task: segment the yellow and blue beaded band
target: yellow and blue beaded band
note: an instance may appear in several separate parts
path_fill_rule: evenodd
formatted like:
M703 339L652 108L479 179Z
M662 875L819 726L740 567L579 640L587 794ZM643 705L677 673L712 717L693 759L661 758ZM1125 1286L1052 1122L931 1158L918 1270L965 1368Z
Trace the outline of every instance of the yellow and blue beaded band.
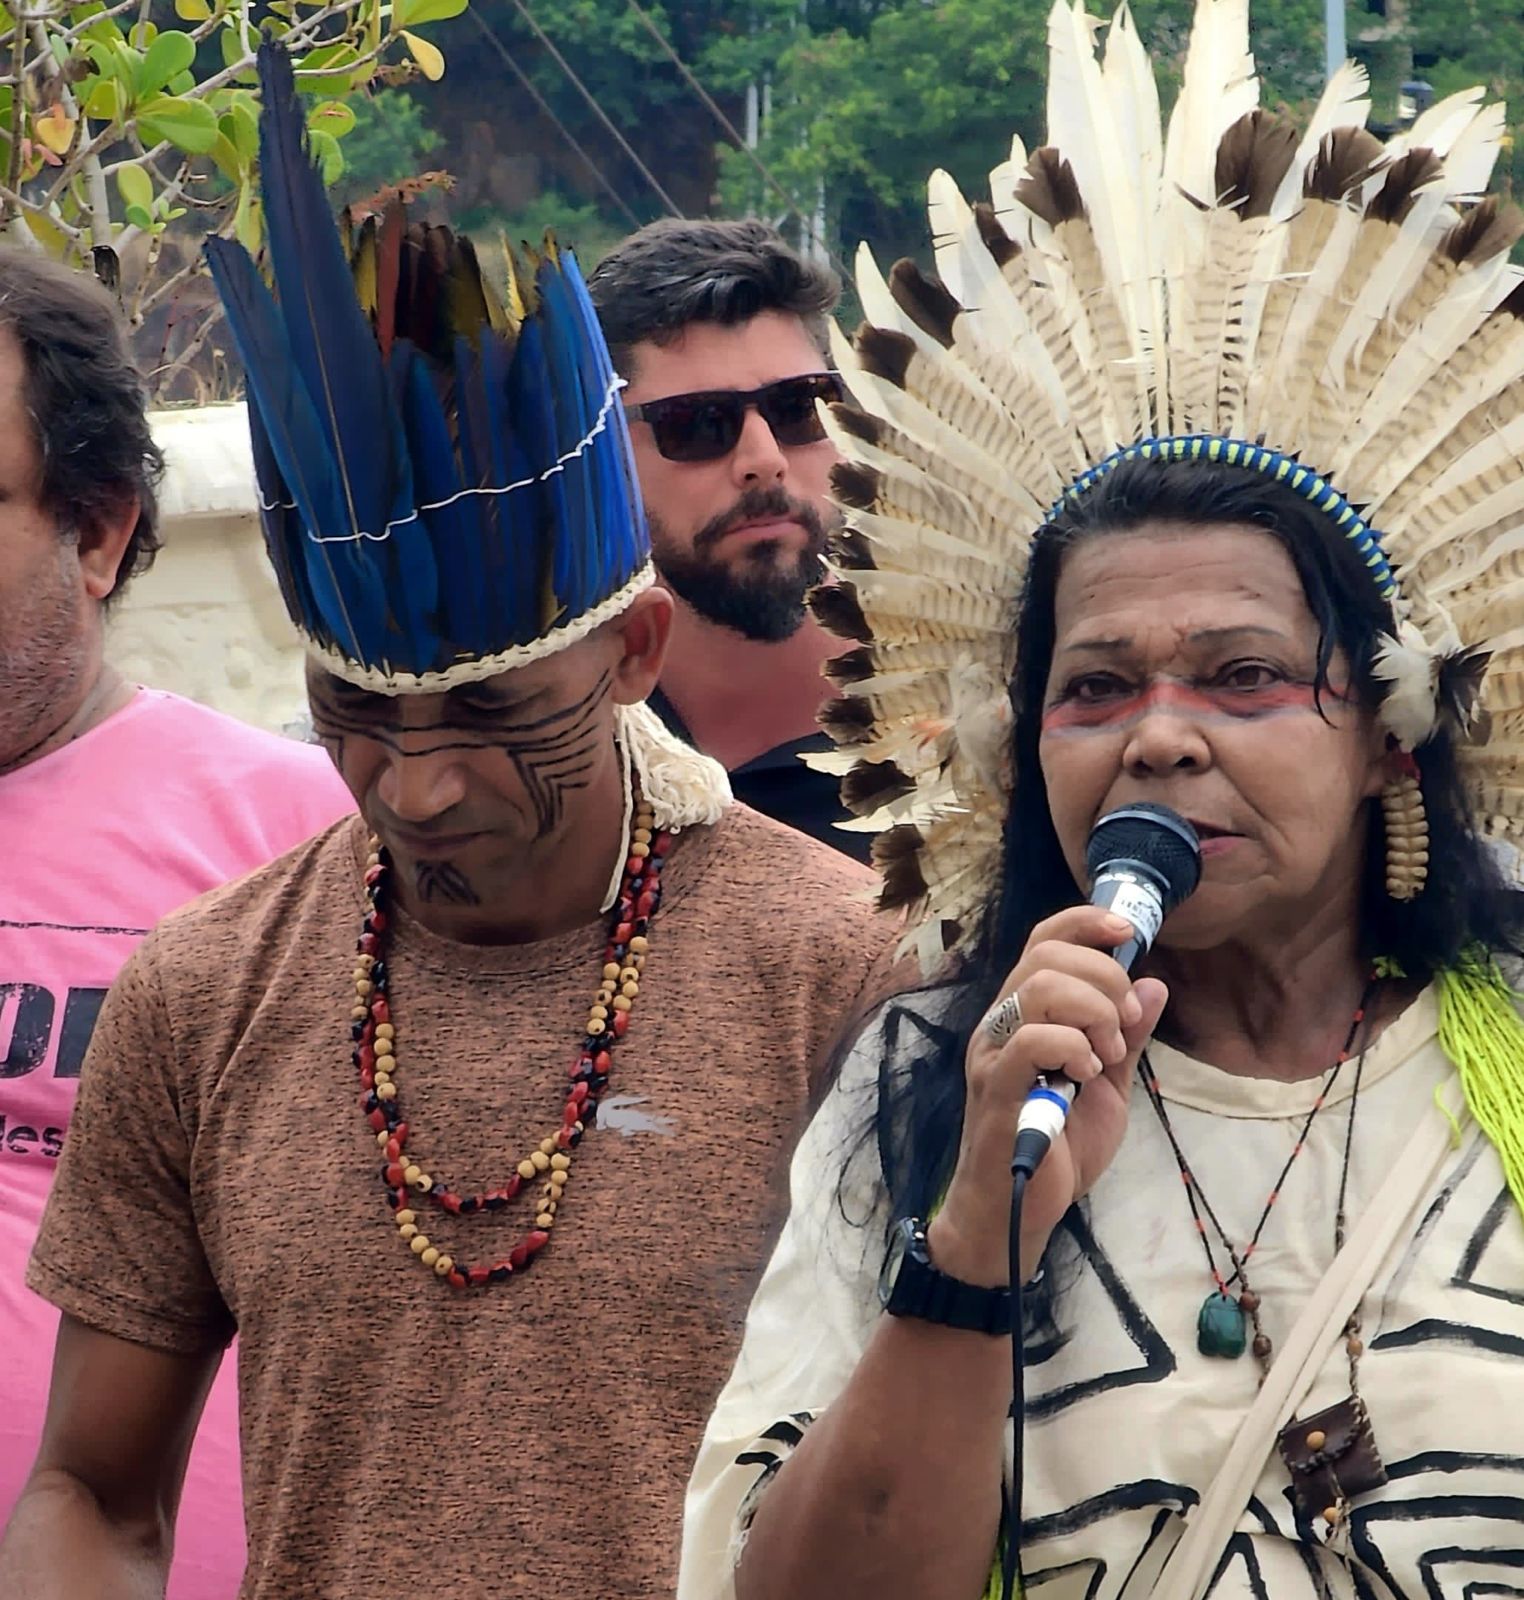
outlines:
M1372 574L1381 598L1391 602L1397 596L1397 582L1377 535L1352 506L1324 477L1292 457L1262 444L1218 435L1200 434L1146 438L1118 450L1080 475L1050 509L1047 520L1050 524L1070 505L1124 462L1139 460L1214 462L1252 469L1292 489L1323 513L1345 534Z

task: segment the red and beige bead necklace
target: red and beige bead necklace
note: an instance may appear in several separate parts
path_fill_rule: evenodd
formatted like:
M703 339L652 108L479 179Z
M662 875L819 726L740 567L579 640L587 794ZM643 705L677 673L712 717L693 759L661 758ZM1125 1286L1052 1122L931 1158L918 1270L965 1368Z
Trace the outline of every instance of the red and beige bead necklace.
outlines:
M508 1179L476 1195L464 1196L434 1178L410 1146L410 1129L401 1112L396 1028L391 1013L386 956L391 866L387 851L373 837L364 875L368 906L357 947L352 1017L353 1059L361 1078L359 1103L384 1158L381 1179L401 1242L420 1264L458 1289L484 1286L525 1270L548 1242L572 1172L574 1154L609 1082L613 1055L629 1029L648 949L647 930L661 903L661 874L673 837L656 829L650 806L637 798L631 841L615 903L599 981L578 1051L568 1070L571 1083L558 1127L530 1150ZM528 1190L534 1201L534 1223L511 1249L487 1265L462 1264L430 1239L424 1227L428 1206L457 1219L499 1212Z

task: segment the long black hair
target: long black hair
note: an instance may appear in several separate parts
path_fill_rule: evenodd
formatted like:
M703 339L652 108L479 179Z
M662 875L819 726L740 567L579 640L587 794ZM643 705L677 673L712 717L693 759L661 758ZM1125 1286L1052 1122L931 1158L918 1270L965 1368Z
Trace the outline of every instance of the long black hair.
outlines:
M888 1001L882 1017L883 1058L874 1133L895 1216L927 1216L945 1187L956 1158L964 1104L964 1053L971 1034L1038 922L1083 897L1059 848L1038 757L1041 716L1055 641L1055 592L1064 557L1076 543L1153 523L1253 526L1278 539L1293 561L1320 635L1314 688L1326 691L1328 666L1337 650L1349 663L1354 691L1371 707L1381 698L1370 671L1379 635L1393 628L1392 614L1364 564L1335 525L1295 491L1250 469L1210 463L1139 460L1122 463L1040 529L1033 544L1017 619L1017 659L1011 687L1015 786L1004 836L1004 868L967 957L951 977ZM1495 853L1477 836L1452 739L1443 730L1417 753L1430 833L1429 871L1424 891L1410 902L1394 902L1384 891L1384 837L1374 800L1360 910L1362 942L1368 955L1392 957L1412 979L1427 980L1475 944L1518 953L1524 940L1524 895L1507 884Z

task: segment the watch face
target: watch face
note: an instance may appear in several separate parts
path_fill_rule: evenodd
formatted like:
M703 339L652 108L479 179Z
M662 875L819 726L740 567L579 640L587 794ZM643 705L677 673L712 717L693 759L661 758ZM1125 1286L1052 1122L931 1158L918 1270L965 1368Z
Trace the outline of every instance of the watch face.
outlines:
M914 1218L901 1219L894 1229L879 1278L879 1295L881 1304L887 1306L895 1286L908 1249L915 1238L919 1227Z

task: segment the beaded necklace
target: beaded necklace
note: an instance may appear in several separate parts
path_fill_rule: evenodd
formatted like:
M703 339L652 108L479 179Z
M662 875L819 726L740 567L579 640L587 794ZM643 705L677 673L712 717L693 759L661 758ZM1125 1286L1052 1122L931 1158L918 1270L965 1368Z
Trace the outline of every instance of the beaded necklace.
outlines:
M1352 1053L1378 981L1373 974L1366 983L1343 1044L1318 1093L1284 1165L1271 1188L1251 1237L1240 1254L1222 1225L1190 1167L1168 1117L1158 1080L1145 1053L1140 1062L1140 1077L1174 1156L1215 1288L1202 1304L1197 1323L1197 1348L1205 1356L1237 1358L1249 1345L1245 1318L1253 1324L1252 1354L1265 1367L1274 1349L1258 1318L1260 1302L1249 1286L1246 1270L1293 1166L1305 1145L1313 1123L1325 1105ZM1219 1270L1206 1223L1210 1222L1234 1270L1226 1278ZM1342 1236L1342 1216L1335 1231ZM1231 1292L1235 1284L1242 1286L1236 1296ZM1341 1212L1344 1188L1341 1178Z
M1216 1287L1203 1306L1198 1321L1198 1348L1208 1356L1235 1356L1243 1352L1245 1313L1256 1328L1252 1348L1263 1378L1269 1375L1272 1345L1259 1320L1260 1298L1251 1290L1245 1269L1292 1165L1305 1143L1310 1127L1351 1055L1380 983L1379 970L1368 979L1342 1050L1321 1089L1269 1197L1249 1245L1238 1255L1189 1167L1168 1118L1157 1079L1145 1057L1140 1064L1145 1088L1175 1156ZM1277 1434L1277 1446L1290 1474L1293 1500L1304 1518L1322 1521L1331 1537L1345 1526L1351 1498L1384 1485L1387 1476L1358 1384L1359 1360L1365 1348L1361 1336L1361 1305L1356 1304L1342 1329L1350 1384L1350 1397L1314 1415L1290 1420ZM1334 1253L1337 1258L1345 1243L1348 1183L1365 1054L1363 1045L1356 1059L1334 1219ZM1202 1218L1205 1212L1235 1268L1227 1281L1218 1272ZM1243 1287L1235 1300L1230 1291L1235 1281ZM1235 1346L1230 1313L1237 1325Z
M558 1128L529 1152L508 1179L475 1195L461 1195L433 1177L409 1149L410 1127L404 1119L399 1092L396 1025L392 1021L386 956L391 862L386 849L372 836L363 878L368 906L357 945L351 1034L361 1087L359 1103L385 1160L379 1174L400 1240L418 1262L457 1289L478 1288L527 1269L547 1243L570 1178L574 1153L609 1083L614 1052L628 1031L648 948L647 932L661 904L661 872L673 840L670 832L657 832L650 805L637 799L631 840L613 911L601 975L579 1049L568 1070L571 1083ZM529 1185L534 1189L534 1223L510 1251L486 1265L460 1265L422 1230L423 1205L431 1205L451 1217L465 1218L501 1211Z

